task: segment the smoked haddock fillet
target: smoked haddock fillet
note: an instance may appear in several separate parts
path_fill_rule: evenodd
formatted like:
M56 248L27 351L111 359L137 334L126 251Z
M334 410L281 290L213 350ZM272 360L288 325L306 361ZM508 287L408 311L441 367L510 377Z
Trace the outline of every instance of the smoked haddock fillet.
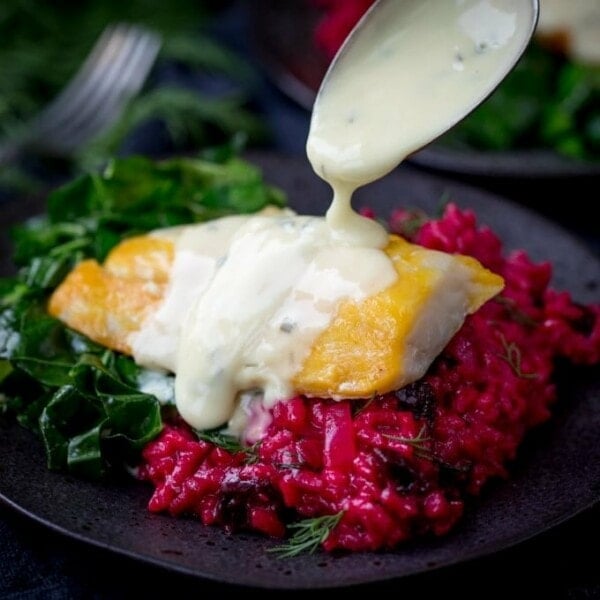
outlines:
M327 328L320 333L292 382L296 392L312 396L342 398L361 398L399 388L421 377L433 360L463 323L465 318L502 289L503 279L482 267L475 259L426 249L391 235L385 251L398 274L397 280L382 291L359 302L342 301ZM169 285L169 275L177 251L176 237L159 232L127 239L114 248L102 266L92 259L79 263L50 298L49 312L73 328L105 346L128 354L132 353L130 336L141 330L147 317L159 308Z

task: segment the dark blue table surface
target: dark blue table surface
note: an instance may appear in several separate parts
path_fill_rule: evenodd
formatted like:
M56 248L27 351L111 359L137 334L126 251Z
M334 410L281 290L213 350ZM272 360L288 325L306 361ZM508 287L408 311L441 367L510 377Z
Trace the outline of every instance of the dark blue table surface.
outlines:
M148 566L89 547L61 536L29 521L8 508L0 505L0 598L37 599L157 597L166 588L180 595L240 590L216 583L196 580ZM578 600L600 598L600 570L596 541L600 532L600 508L596 506L564 524L516 547L486 558L436 572L357 588L359 592L393 592L423 598L438 594L467 598L524 597ZM472 180L468 177L461 177L462 182L473 183L520 202L558 221L600 255L600 227L589 216L590 194L597 196L598 181L553 183L540 187L529 182ZM263 77L254 101L275 132L269 147L276 152L303 156L309 118L309 114L280 92ZM249 34L244 2L235 2L216 26L215 34L256 62ZM147 140L141 139L129 141L128 151L143 151ZM568 211L561 209L566 198L572 208ZM286 596L298 596L307 592L285 592ZM264 596L274 592L264 590L259 593Z

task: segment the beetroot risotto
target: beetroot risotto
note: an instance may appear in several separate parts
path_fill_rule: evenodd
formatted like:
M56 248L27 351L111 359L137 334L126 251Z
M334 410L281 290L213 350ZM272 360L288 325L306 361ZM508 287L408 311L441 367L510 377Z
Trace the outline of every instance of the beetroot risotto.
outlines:
M420 381L396 392L364 400L337 401L299 396L277 404L271 414L272 420L264 438L250 447L227 448L199 438L182 420L173 420L145 447L139 476L156 487L148 506L151 511L196 516L204 524L224 527L227 531L250 530L281 538L290 525L301 531L304 521L326 528L320 539L325 550L359 551L392 548L402 541L425 534L444 535L460 519L467 497L477 495L489 478L507 476L507 467L528 430L548 419L557 393L551 377L556 360L562 358L581 365L600 362L600 306L585 307L575 304L568 294L547 289L551 274L550 264L533 264L522 250L505 257L498 237L487 228L477 228L474 214L450 204L440 220L425 222L416 214L401 210L392 215L390 229L434 250L471 255L505 279L505 290L470 317Z

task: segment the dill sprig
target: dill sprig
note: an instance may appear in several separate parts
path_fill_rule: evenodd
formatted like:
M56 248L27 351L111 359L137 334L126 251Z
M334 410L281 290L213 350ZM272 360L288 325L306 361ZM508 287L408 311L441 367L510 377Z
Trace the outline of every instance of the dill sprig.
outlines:
M223 449L232 454L243 452L247 456L246 463L251 464L257 462L259 458L258 453L258 449L260 442L256 442L251 445L243 444L237 437L218 431L195 431L196 434L199 439L213 444L218 447Z
M415 236L424 224L431 220L432 217L426 212L418 207L408 210L407 218L399 223L395 224L394 232L410 240ZM451 196L449 190L444 190L439 199L435 210L433 214L433 219L441 219L445 212L447 206L451 200Z
M511 319L520 324L530 327L536 327L540 323L522 310L518 308L515 300L503 295L499 295L494 298L494 301L503 306L506 312Z
M418 434L414 437L397 436L389 434L382 434L387 438L411 446L414 450L414 454L416 457L428 460L435 460L435 456L428 444L432 441L432 438L425 435L427 427L424 423Z
M306 468L307 464L306 463L294 462L290 462L288 463L274 463L274 464L277 468L286 469L290 469L292 470Z
M353 406L353 418L359 415L370 407L377 397L376 391L372 396L360 403L357 401Z
M522 355L521 350L515 342L508 342L503 334L501 332L499 336L505 352L505 354L497 354L501 359L507 362L517 377L528 379L533 379L539 376L537 373L524 373L521 366L522 362Z
M288 525L288 530L293 530L294 532L286 543L268 550L275 554L280 558L287 558L296 556L303 553L313 554L317 549L328 537L333 529L338 525L344 514L343 510L333 515L327 515L319 517L305 519Z

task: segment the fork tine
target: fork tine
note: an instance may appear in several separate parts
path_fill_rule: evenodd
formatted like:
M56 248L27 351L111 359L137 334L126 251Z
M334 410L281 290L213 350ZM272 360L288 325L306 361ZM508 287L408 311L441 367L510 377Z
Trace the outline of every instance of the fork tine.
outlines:
M34 122L36 125L47 120L53 120L58 115L63 114L64 106L70 104L73 98L81 89L89 79L91 74L94 73L115 36L115 32L121 26L117 25L106 27L97 41L83 64L66 86L50 103L36 119Z
M43 138L44 145L59 154L68 153L84 140L98 132L134 93L138 91L154 61L160 45L160 39L157 35L139 27L119 25L109 29L95 48L90 58L65 91L37 121L35 132L36 137Z
M95 56L95 62L91 62L82 77L78 78L77 85L68 86L68 93L64 93L51 108L41 114L36 124L38 134L45 134L47 127L59 126L63 128L66 123L79 116L80 112L89 104L88 99L101 90L104 83L111 80L112 73L119 69L122 61L126 60L133 41L132 37L128 35L122 26L112 27L111 35L105 39L105 43L100 53Z
M70 133L69 140L73 148L79 145L83 140L91 138L111 123L115 115L120 113L129 99L137 93L143 84L152 65L159 48L158 40L143 35L137 42L130 54L128 60L123 60L122 66L114 75L114 80L111 85L107 82L103 95L98 94L94 102L86 109L87 117L73 121L69 129Z
M91 92L78 98L78 106L72 110L74 117L65 119L63 123L55 123L56 127L62 129L61 146L66 149L70 149L75 146L83 139L92 135L100 130L117 112L121 110L123 105L140 87L158 49L155 43L148 42L145 37L140 37L120 58L110 69L98 72L91 82ZM136 73L135 80L131 79L132 73ZM153 55L144 58L146 52Z

